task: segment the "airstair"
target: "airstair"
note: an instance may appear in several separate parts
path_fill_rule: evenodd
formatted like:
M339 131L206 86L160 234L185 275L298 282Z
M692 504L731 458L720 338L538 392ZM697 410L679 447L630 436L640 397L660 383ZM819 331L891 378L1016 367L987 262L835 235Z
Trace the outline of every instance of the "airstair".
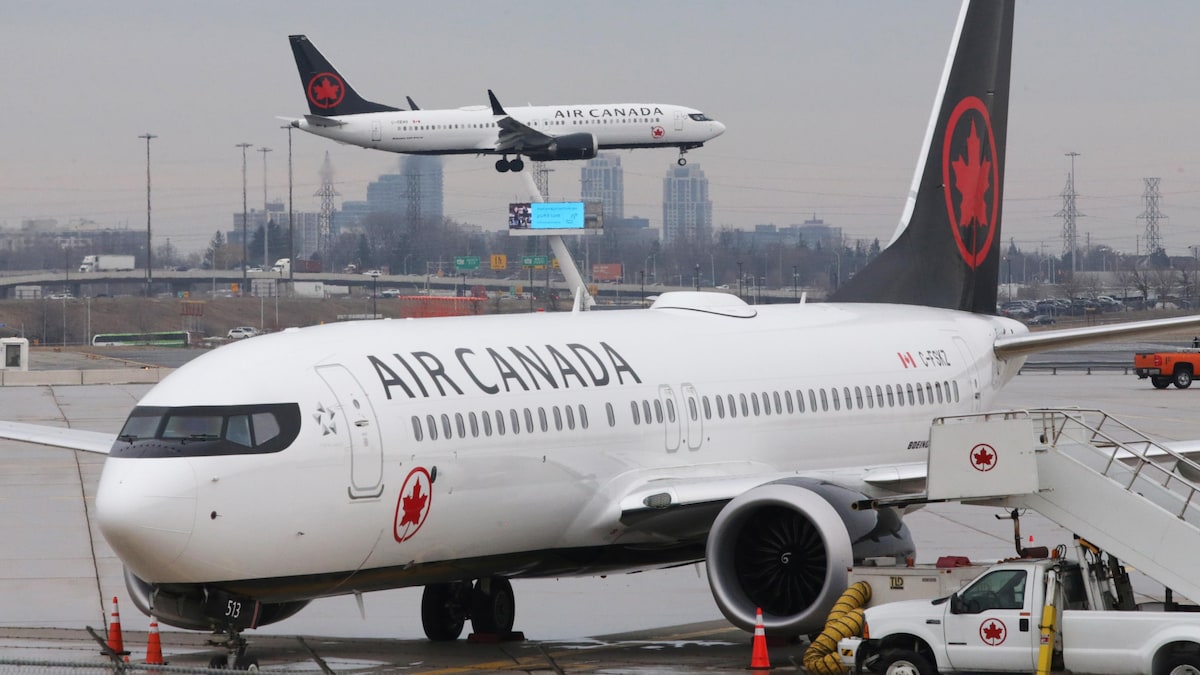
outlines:
M1200 603L1200 479L1200 464L1097 409L1033 409L938 419L931 428L926 501L950 500L1032 509L1087 540L1175 592Z

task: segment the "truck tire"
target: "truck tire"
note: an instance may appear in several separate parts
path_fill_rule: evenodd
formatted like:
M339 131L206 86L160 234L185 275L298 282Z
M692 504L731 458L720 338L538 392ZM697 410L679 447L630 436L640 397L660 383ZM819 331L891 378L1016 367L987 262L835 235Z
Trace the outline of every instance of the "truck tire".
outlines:
M1164 376L1150 376L1151 384L1157 389L1164 389L1171 385L1172 378Z
M915 652L902 649L892 649L884 652L874 670L883 675L936 675L937 671L926 658Z
M1167 658L1163 663L1160 670L1155 670L1156 674L1167 675L1195 675L1200 672L1200 658L1185 654L1178 654Z
M1183 389L1190 387L1192 380L1192 371L1188 368L1184 367L1176 369L1173 378L1173 382L1176 388Z

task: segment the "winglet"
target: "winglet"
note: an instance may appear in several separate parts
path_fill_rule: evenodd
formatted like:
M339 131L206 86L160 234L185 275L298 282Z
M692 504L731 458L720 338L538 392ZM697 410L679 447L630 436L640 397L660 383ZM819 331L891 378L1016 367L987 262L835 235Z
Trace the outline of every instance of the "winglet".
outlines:
M507 116L507 114L504 110L491 89L489 89L488 94L493 114L499 116Z
M418 105L415 102L410 96L406 96L406 99L409 105L411 110L415 111L420 109Z

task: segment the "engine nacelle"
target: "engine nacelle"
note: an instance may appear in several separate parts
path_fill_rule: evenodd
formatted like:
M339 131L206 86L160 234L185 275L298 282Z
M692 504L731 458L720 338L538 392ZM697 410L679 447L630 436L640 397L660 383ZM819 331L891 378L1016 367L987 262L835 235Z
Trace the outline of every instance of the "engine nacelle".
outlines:
M179 628L202 631L220 631L230 626L240 629L254 628L283 620L295 614L308 604L308 600L280 603L261 603L251 599L200 586L159 586L142 580L126 568L125 573L126 584L135 605L143 614L155 617L159 622Z
M893 509L855 511L850 506L866 496L846 488L814 479L787 479L755 487L726 504L710 528L706 549L709 582L717 605L729 621L743 630L754 631L757 608L762 608L765 631L769 634L792 636L820 631L831 608L846 586L846 568L867 557L893 556L899 558L913 555L914 547L909 532Z
M535 152L530 152L526 155L534 161L572 160L591 159L597 156L597 144L596 137L590 133L574 133L556 137L548 146Z

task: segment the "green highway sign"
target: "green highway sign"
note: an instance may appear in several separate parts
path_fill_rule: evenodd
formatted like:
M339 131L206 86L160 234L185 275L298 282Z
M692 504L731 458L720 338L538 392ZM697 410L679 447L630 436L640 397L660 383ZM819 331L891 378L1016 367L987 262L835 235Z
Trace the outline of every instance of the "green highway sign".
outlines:
M548 264L548 256L541 255L537 256L522 256L522 266L527 268L531 267L542 268Z
M456 256L454 260L455 268L462 270L464 269L469 270L479 269L481 260L479 256Z

